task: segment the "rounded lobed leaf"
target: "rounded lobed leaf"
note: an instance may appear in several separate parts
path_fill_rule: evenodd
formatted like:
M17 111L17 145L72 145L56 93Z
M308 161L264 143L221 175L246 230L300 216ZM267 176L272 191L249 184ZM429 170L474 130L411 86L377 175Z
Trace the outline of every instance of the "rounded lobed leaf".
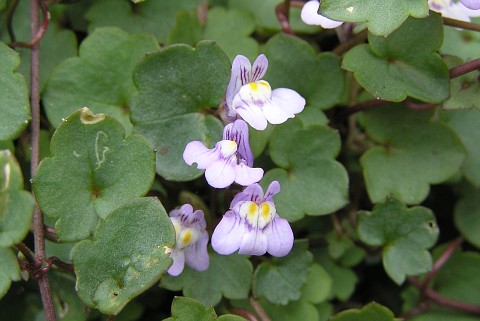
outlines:
M10 287L12 281L16 281L20 280L20 270L17 259L11 249L7 248L0 247L0 299L6 294Z
M88 305L96 308L106 314L117 314L133 298L146 290L161 278L172 263L169 255L175 243L175 232L168 216L160 202L155 198L139 198L128 202L115 210L103 221L98 226L92 240L85 240L78 243L72 250L71 255L77 277L76 286L80 298Z
M397 320L389 309L377 303L373 302L364 306L360 309L352 309L340 312L334 316L329 320L333 321L366 321L364 320L373 321L395 321Z

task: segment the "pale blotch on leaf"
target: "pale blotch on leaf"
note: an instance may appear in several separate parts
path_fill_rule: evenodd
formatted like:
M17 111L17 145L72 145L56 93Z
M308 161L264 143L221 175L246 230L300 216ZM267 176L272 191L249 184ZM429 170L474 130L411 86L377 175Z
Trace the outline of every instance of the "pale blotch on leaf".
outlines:
M105 119L105 114L100 113L95 115L95 114L92 113L89 108L85 107L84 106L81 110L80 119L83 124L95 124Z
M96 170L101 167L101 166L105 161L105 154L110 150L108 146L104 146L108 140L108 136L105 132L101 131L100 131L96 133L95 143L95 147L96 165L97 165L95 169Z
M11 168L10 163L7 162L4 166L3 169L3 177L4 175L2 187L0 190L2 192L7 190L10 184L10 178ZM9 150L8 153L10 153ZM7 155L8 157L8 154Z
M346 10L350 13L352 13L354 9L353 7L348 7Z

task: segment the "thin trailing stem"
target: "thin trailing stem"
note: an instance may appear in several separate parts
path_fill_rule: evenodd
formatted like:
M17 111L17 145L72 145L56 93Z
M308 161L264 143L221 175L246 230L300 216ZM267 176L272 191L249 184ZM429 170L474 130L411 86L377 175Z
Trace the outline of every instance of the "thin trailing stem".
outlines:
M249 301L251 305L259 317L261 321L271 321L271 320L268 315L263 308L259 302L252 297L250 297Z
M11 42L15 42L16 40L15 34L13 26L13 17L15 12L18 5L19 0L13 0L10 4L7 11L7 28L10 39Z
M470 72L473 71L480 69L480 58L476 59L454 67L450 69L450 78L455 78Z
M338 55L342 55L343 54L355 46L361 43L365 42L368 36L368 30L366 29L364 30L363 30L357 34L352 38L342 43L333 50L332 52Z
M56 233L56 232L55 228L51 227L45 225L44 227L45 233L45 238L52 242L59 243L60 241L58 236Z
M391 102L379 99L373 99L371 100L365 101L352 106L348 108L348 114L350 115L359 112L382 106L393 103Z
M43 20L42 24L38 27L38 16L39 10L37 10L37 17L35 18L36 24L35 31L34 35L32 32L32 38L30 42L19 42L13 41L8 45L13 48L18 47L31 48L32 50L40 41L43 37L48 27L49 23L50 16L47 5L44 0L37 0L37 9L39 3L42 10ZM31 18L32 20L32 15Z
M289 34L294 35L294 33L291 28L289 20L289 12L291 4L296 1L286 0L284 0L284 1L278 4L275 8L275 12L280 25L283 32Z
M39 43L48 26L49 14L44 0L30 0L30 18L32 39L27 47L31 48L31 67L30 74L31 78L30 91L30 101L32 117L31 126L31 165L30 163L31 178L35 175L39 161L39 144L40 122L40 104L39 81L39 72L40 56ZM35 253L35 258L37 262L43 262L45 259L45 238L43 216L37 205L35 206L33 222ZM55 321L56 319L52 296L47 275L43 274L38 279L39 286L43 305L47 321ZM40 5L42 8L44 21L41 27L39 25L39 13Z
M22 253L26 260L32 263L35 262L35 257L31 250L22 242L15 244L15 248Z
M445 17L443 17L443 24L446 25L450 26L467 30L476 31L480 32L480 24L470 23L472 22L463 21Z
M243 317L249 320L250 321L258 321L257 317L251 312L246 309L241 308L237 307L232 307L234 308L230 308L230 312L232 312L232 313Z

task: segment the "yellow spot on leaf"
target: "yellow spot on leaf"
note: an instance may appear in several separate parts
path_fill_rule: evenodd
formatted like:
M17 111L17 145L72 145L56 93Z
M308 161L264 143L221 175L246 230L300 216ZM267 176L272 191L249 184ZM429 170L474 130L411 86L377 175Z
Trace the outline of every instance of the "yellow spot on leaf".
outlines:
M95 115L87 107L83 107L80 111L80 119L83 124L95 124L105 119L105 114L100 113Z

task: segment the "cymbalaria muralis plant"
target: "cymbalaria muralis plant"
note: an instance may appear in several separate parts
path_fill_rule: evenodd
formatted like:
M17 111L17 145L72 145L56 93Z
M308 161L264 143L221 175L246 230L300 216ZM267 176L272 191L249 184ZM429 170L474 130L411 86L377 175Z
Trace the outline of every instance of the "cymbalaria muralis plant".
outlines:
M472 321L480 319L480 146L480 0L85 0L0 0L0 320L93 321L108 320L229 321L396 321Z

